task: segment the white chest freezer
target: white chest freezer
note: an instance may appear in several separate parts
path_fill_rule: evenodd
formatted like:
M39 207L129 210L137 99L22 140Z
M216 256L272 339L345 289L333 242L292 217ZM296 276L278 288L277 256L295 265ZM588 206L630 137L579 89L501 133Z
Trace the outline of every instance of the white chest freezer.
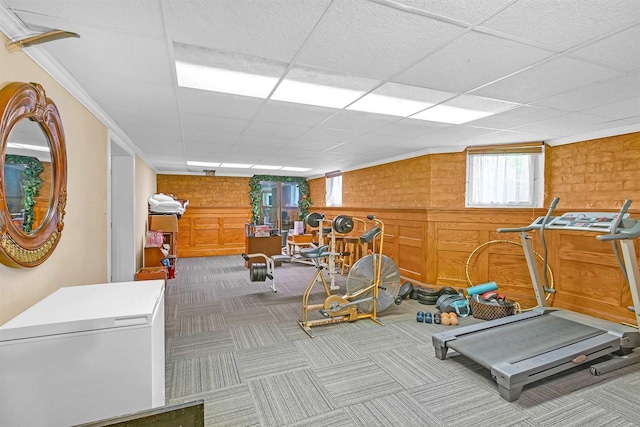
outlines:
M67 426L116 416L165 405L164 286L164 280L153 280L67 287L61 288L0 327L0 426Z

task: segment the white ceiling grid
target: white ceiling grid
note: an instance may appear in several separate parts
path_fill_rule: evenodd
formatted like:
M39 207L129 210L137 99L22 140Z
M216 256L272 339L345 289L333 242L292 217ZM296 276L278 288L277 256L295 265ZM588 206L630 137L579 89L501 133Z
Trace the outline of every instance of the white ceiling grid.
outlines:
M636 0L439 0L258 0L0 0L0 6L31 28L57 28L80 33L81 39L69 39L25 49L42 49L57 60L143 154L145 159L160 173L202 173L202 168L187 166L188 161L307 167L308 173L251 169L217 169L217 175L249 175L263 173L313 177L338 169L347 170L428 153L457 151L475 145L546 140L551 145L640 130L640 3ZM369 107L365 97L341 109L179 87L175 61L194 51L220 67L220 57L273 64L278 70L271 98L284 89L295 73L321 81L327 72L340 76L335 85L356 78L370 79L366 91L385 95L396 93L428 103L423 112L410 117L375 113L356 110ZM459 124L439 122L438 110L456 106L491 115Z

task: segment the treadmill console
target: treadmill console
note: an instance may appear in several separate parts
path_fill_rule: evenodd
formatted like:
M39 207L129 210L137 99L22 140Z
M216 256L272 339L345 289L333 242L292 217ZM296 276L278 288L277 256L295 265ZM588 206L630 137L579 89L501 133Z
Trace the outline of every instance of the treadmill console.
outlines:
M610 232L612 226L620 214L609 212L567 212L560 216L551 217L544 229L566 229L586 231ZM544 217L540 217L534 224L541 227ZM625 212L623 219L629 218L630 214Z

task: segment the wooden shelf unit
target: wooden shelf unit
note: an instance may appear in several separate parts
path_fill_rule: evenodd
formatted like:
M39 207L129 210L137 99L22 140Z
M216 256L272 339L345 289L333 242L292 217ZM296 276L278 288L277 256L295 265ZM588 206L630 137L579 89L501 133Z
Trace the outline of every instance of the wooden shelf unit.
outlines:
M144 247L144 256L143 263L144 267L155 267L162 266L162 260L166 259L169 261L168 272L168 278L175 278L176 268L176 262L178 258L177 247L178 221L176 215L149 215L149 231L161 231L163 235L163 244L167 244L169 248L166 256L161 247L150 246Z

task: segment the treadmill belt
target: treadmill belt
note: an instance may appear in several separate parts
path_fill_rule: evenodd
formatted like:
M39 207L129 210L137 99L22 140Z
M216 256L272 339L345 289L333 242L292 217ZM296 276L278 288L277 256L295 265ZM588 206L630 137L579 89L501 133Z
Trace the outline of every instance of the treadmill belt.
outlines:
M606 332L602 330L549 314L536 317L459 337L454 340L447 342L447 346L488 368L499 362L515 363L520 361Z

